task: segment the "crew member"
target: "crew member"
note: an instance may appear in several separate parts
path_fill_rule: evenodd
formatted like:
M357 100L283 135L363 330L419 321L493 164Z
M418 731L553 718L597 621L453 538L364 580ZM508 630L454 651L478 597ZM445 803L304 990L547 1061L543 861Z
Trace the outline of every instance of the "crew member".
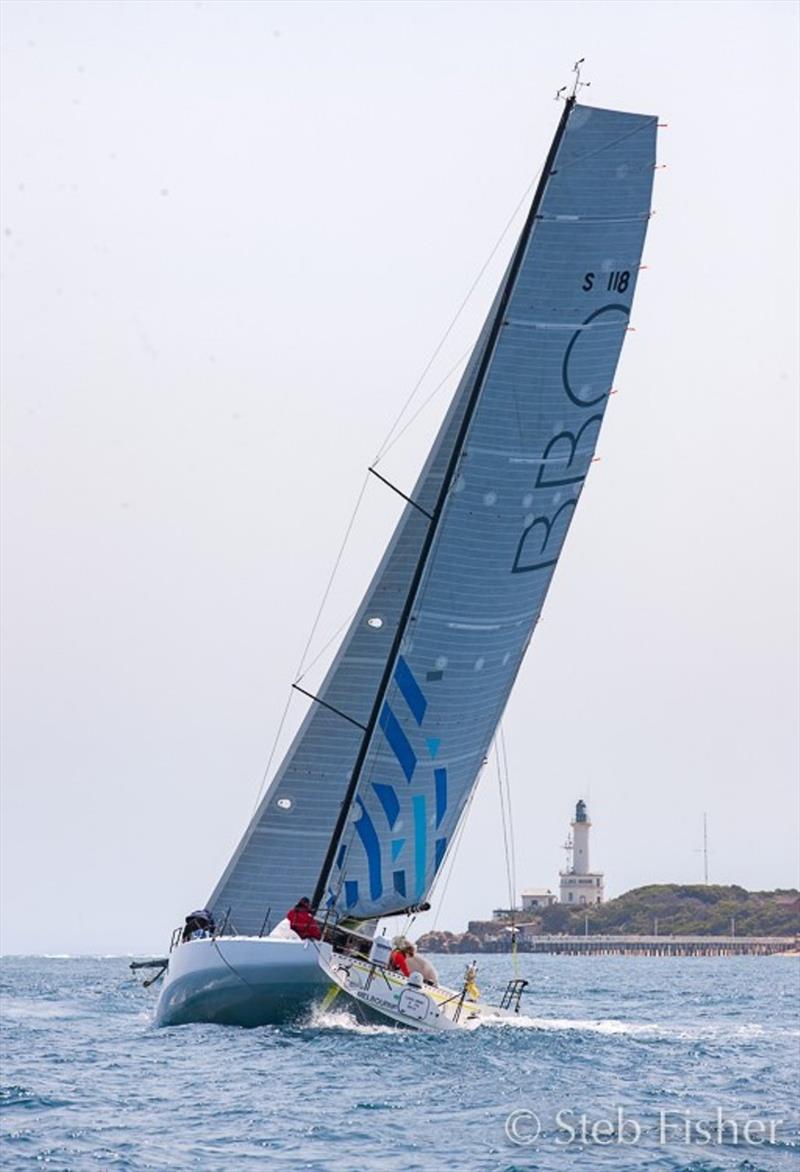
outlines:
M389 966L390 970L399 972L407 978L409 977L411 972L407 959L413 950L413 945L403 937L394 938L392 951L389 958Z
M214 934L215 928L214 918L211 912L205 908L194 911L185 917L185 925L183 929L181 938L183 942L207 937Z
M287 914L290 927L301 939L321 939L320 927L312 913L310 900L304 896Z

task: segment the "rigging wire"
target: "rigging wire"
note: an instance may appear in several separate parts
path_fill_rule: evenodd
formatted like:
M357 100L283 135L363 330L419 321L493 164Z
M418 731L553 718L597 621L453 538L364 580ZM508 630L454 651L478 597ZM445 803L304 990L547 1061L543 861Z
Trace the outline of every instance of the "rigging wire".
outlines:
M346 624L343 624L309 664L304 663L319 625L321 617L348 542L370 478L369 471L365 475L328 580L295 674L295 683L299 682L324 653ZM260 782L254 805L254 812L258 808L286 721L293 693L290 689Z
M282 715L274 738L272 744L267 762L264 768L253 808L253 814L255 814L261 800L266 782L288 714L289 709L294 692L290 689L288 693Z
M446 874L442 871L432 886L429 898L433 898L433 892L437 891L437 909L430 930L435 932L444 903L456 860L463 837L464 830L473 800L478 787L477 782L473 787L460 818L459 824L452 840L452 846L448 852ZM438 881L441 875L444 879L440 897L438 893Z
M459 368L472 350L474 346L470 345L425 399L396 435L385 443L378 459L383 459L406 432Z
M614 146L647 129L654 124L658 125L656 116L646 121L621 134L615 138L592 150L576 156L570 160L559 162L559 170L562 174L565 170L573 168L600 154Z
M506 807L508 814L510 851L511 861L511 874L514 894L516 893L517 883L516 855L514 822L511 799L511 788L506 739L502 719L499 728L501 752L503 762L506 790Z
M294 682L298 685L311 669L312 669L341 633L351 622L358 610L351 612L314 657L307 665Z
M414 398L475 290L502 243L512 224L538 180L540 171L528 185L510 216L489 255L477 274L436 347L386 436L373 462L373 466L377 465L386 453L390 445L398 436L393 438L395 432Z
M516 871L515 854L506 749L501 720L498 733L494 740L494 746L500 801L501 821L502 825L511 922L511 949L514 975L517 979L519 974L515 904L516 888Z
M514 892L511 865L511 853L509 845L509 830L507 822L502 765L499 744L499 737L496 736L493 744L499 791L501 822L503 837L505 866L508 891L509 905L513 917L514 897Z
M304 671L306 657L316 632L326 603L356 519L370 476L367 472L362 483L358 496L332 569L303 652L296 675L296 682Z

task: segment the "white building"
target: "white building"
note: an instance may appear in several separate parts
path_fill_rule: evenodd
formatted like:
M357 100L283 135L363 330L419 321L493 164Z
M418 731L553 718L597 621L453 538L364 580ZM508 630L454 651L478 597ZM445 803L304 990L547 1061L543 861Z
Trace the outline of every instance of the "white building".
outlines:
M572 855L571 866L567 870L560 872L560 900L562 904L582 905L601 904L604 899L604 890L603 873L590 871L589 838L590 822L585 802L580 799L576 806L575 817L571 824L572 836L567 845Z
M522 891L521 895L522 911L530 911L545 908L557 903L557 896L549 889L544 889L536 888Z

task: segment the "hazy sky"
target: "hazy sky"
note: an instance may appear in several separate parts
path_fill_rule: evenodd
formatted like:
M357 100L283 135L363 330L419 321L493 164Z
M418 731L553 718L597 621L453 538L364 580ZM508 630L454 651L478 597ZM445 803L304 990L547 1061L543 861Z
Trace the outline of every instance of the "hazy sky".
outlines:
M709 811L711 880L762 889L797 884L797 8L792 2L268 3L37 2L3 3L3 669L2 946L8 951L162 951L183 913L206 899L249 818L290 685L365 470L542 161L560 113L552 96L585 54L589 103L658 114L665 123L644 274L595 464L505 722L511 765L519 886L555 886L573 803L586 797L593 820L593 856L612 895L643 883L701 880L702 811ZM483 775L437 924L455 929L507 902L495 775ZM397 499L373 482L315 641L318 650L354 608L397 515ZM423 399L470 345L520 224L518 217L424 383ZM384 461L385 473L410 488L453 384L452 379Z

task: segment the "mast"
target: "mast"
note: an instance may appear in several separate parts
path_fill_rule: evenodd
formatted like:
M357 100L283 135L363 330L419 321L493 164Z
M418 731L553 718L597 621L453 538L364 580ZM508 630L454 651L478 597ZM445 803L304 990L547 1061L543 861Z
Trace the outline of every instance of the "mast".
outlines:
M512 259L505 284L478 367L472 389L444 476L435 508L428 526L371 711L311 901L314 910L318 909L324 898L328 877L333 866L360 780L395 664L456 471L502 326L505 313L536 219L575 100L574 92L566 101L525 222Z

